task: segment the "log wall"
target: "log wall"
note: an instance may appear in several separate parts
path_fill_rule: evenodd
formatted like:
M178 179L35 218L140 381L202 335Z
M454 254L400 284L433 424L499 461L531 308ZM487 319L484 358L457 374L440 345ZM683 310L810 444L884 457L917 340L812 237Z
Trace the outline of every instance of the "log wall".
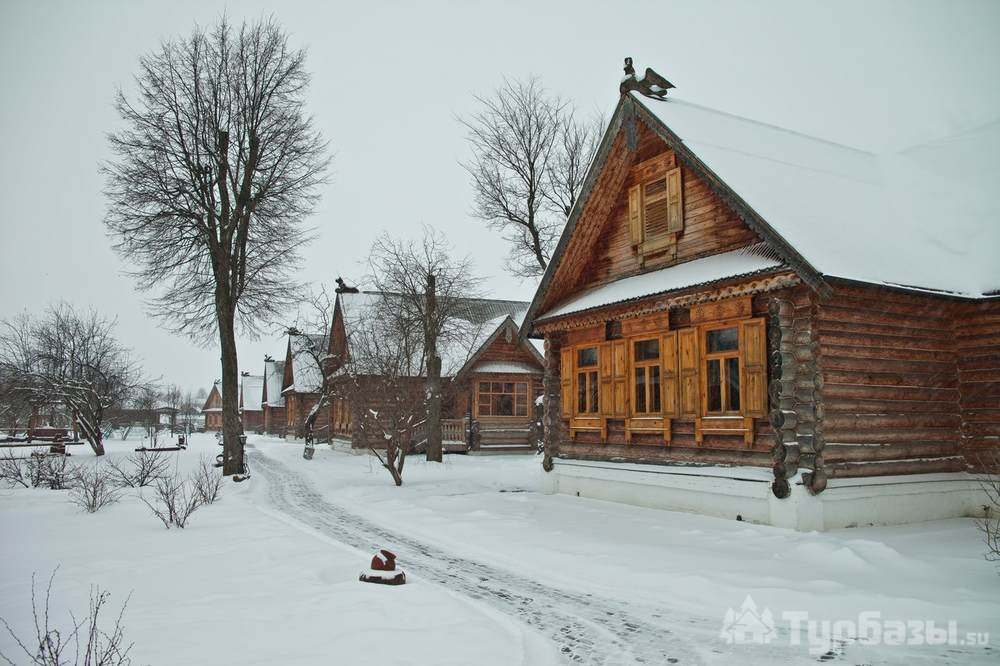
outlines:
M955 328L956 301L874 287L835 285L832 297L817 302L816 313L823 398L818 408L825 440L823 459L830 478L954 471L966 468L961 450L962 417L959 405L959 351L956 347Z
M992 458L1000 446L1000 298L991 301L961 304L957 309L955 320L955 335L958 360L959 396L962 418L961 432L963 451L970 464L989 463L997 464L1000 460L981 460L984 456Z

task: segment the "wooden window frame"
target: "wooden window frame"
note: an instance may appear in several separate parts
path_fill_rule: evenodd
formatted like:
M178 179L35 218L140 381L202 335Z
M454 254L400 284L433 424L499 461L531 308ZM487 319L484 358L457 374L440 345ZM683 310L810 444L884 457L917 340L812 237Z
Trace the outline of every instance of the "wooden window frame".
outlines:
M573 369L572 385L573 395L573 413L574 417L591 418L600 417L600 377L601 345L596 343L583 343L572 347ZM596 356L596 362L592 365L579 366L579 352L588 349L594 349ZM585 374L584 383L584 396L588 411L580 411L579 407L580 375Z
M675 246L685 227L683 193L683 177L681 168L674 159L666 160L661 155L638 166L633 170L635 181L628 191L628 224L633 247L639 256L661 252ZM646 217L648 204L665 201L667 209L664 229L653 237L648 234ZM647 188L662 181L664 186L662 193L658 193L647 199Z
M627 411L629 417L648 417L661 416L663 412L663 404L662 367L663 359L662 338L658 335L647 335L629 338L629 356L628 365L630 389L630 401ZM637 392L637 381L638 371L642 370L646 377L644 384L645 395L644 400L647 407L652 404L652 385L648 380L647 369L656 367L659 371L660 404L657 409L647 409L643 411L638 411L637 406L639 402ZM656 341L658 348L658 354L656 359L639 361L635 360L635 351L637 343Z
M531 415L528 400L530 381L508 380L476 379L475 413L477 417L496 418L527 418ZM492 413L492 397L504 395L511 395L512 414L508 415ZM484 395L491 397L489 415L481 412L481 402ZM519 393L524 396L524 414L518 414L518 386L523 386L523 391ZM503 390L496 392L492 391L492 384L500 384L502 389L505 384L512 384L512 392L508 393ZM491 389L484 394L482 390L482 384L489 384Z
M743 368L744 342L739 320L728 320L728 321L705 324L698 327L700 357L699 366L701 389L701 416L706 418L721 417L744 417L744 395ZM707 342L708 335L711 331L734 328L737 335L737 349L718 352L709 352ZM709 411L708 394L708 365L710 361L719 361L720 371L720 398L723 409L719 411ZM737 359L737 378L739 385L739 410L727 410L729 394L727 364L729 359Z

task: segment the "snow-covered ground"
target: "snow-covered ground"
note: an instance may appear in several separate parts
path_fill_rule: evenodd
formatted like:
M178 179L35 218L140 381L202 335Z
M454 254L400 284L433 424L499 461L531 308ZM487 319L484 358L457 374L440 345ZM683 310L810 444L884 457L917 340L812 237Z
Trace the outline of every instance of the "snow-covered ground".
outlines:
M24 631L32 570L44 575L60 564L54 591L55 606L82 608L91 583L110 589L119 601L132 591L125 624L139 663L213 663L548 664L574 660L584 663L815 663L820 658L846 664L985 664L1000 661L1000 579L996 566L983 560L981 538L972 520L948 520L898 527L803 533L731 521L542 493L539 458L526 456L447 456L444 465L408 459L402 488L397 488L373 458L321 445L312 461L303 460L300 445L250 435L252 480L224 486L223 500L196 513L188 530L166 532L135 497L92 516L81 513L56 491L24 490L0 492L0 533L4 534L0 586L0 614ZM862 612L880 612L874 625L891 632L890 620L955 622L958 641L970 632L991 634L987 645L866 645L838 642L826 657L805 644L791 645L794 635L782 613L805 612L811 620L857 620ZM732 645L719 635L728 609L738 610L748 595L774 618L774 634L767 644ZM398 588L360 584L355 578L378 545L395 550L412 583ZM195 466L200 452L216 452L213 437L197 436L191 449L175 456L180 465ZM112 456L131 449L132 443L111 443ZM0 651L10 652L10 639L0 635Z

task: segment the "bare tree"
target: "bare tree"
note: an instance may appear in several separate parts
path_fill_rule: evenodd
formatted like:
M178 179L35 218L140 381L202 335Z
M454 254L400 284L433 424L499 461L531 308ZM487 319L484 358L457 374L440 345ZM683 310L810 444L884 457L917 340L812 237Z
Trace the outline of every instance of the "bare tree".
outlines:
M50 308L40 319L26 314L0 323L0 365L9 381L9 390L35 405L63 404L71 412L74 422L91 445L96 455L104 455L102 426L105 410L114 405L122 404L139 385L139 373L129 356L129 351L114 336L115 320L103 317L92 311L83 314L70 305L64 304Z
M132 663L129 654L134 644L125 644L122 622L128 602L127 598L110 630L102 629L101 613L110 599L110 593L99 588L92 588L88 612L83 620L78 621L74 614L70 613L70 624L63 629L52 626L50 615L50 602L52 586L56 571L53 571L45 591L44 602L40 604L36 590L35 575L32 575L32 613L34 636L22 640L15 632L5 618L0 619L13 642L24 655L28 663L37 666L127 666ZM0 657L10 665L16 662L0 651Z
M171 477L160 477L155 482L152 502L144 497L140 498L158 519L162 522L166 529L173 527L183 529L186 525L190 515L202 505L201 496L196 486L196 481L187 481L176 474Z
M475 214L502 233L511 246L507 268L517 276L528 277L540 275L547 267L552 251L575 201L600 137L601 119L588 123L578 122L572 109L561 99L548 93L536 78L525 82L507 81L489 97L476 97L482 108L467 119L459 119L468 130L467 139L473 149L473 159L463 165L471 176L475 195Z
M395 330L420 331L422 339L420 365L426 378L427 415L427 460L440 462L442 458L441 418L442 396L442 359L438 351L447 345L471 338L477 328L466 318L470 299L479 295L480 280L474 276L470 259L454 257L454 249L444 235L426 226L420 242L395 240L385 234L374 242L370 255L371 279L378 291L394 294L395 305L382 314L383 323Z
M294 357L304 359L306 365L315 368L319 385L314 387L318 395L317 400L307 415L303 425L305 437L311 441L314 436L315 424L322 410L328 406L333 395L334 385L331 365L328 358L329 340L334 310L334 304L324 287L317 290L311 290L303 297L296 323L287 330L288 334L298 338L292 346L291 353Z
M415 430L426 416L426 401L418 375L422 366L423 352L422 330L408 325L398 315L399 299L385 294L375 305L370 313L349 333L350 356L337 373L347 381L337 382L340 389L350 396L359 417L359 437L393 478L395 485L400 486L406 457L413 449Z
M302 221L313 211L328 162L325 143L304 110L304 97L309 81L303 51L290 48L286 34L269 18L234 28L224 18L210 31L195 29L189 38L165 41L158 50L140 59L134 99L119 91L115 105L125 127L108 135L115 159L104 166L109 204L106 223L120 254L138 266L135 274L140 290L156 292L151 308L170 328L207 342L216 332L221 349L224 447L223 471L227 476L243 469L238 406L239 385L236 329L255 335L263 323L276 321L296 294L292 277L299 261L298 248L311 238Z

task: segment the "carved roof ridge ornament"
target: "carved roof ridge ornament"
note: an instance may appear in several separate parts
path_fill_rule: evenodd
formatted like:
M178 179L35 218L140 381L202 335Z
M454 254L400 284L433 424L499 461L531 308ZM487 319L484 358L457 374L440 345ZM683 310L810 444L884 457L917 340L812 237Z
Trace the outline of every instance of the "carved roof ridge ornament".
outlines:
M620 84L620 93L624 95L634 90L649 98L663 100L669 89L676 88L673 84L650 68L646 67L645 74L640 78L636 78L632 57L626 57L624 69L625 75Z

